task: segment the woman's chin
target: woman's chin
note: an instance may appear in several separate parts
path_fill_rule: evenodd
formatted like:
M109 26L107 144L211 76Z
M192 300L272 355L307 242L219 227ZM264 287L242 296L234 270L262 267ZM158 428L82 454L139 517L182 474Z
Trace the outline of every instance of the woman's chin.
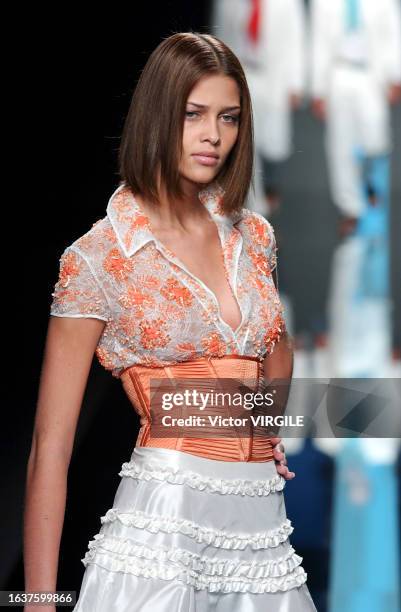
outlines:
M207 184L213 181L216 176L217 176L218 172L215 168L204 168L206 169L197 170L196 172L192 172L188 174L187 178L192 181L201 184Z

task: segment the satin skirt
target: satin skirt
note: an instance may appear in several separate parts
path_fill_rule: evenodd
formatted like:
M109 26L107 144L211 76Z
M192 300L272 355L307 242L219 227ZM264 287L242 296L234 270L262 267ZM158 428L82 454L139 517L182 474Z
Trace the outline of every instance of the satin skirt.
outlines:
M171 449L146 447L135 447L129 461L124 463L119 474L121 478L112 506L100 519L101 527L90 542L82 560L85 570L78 600L72 612L236 612L317 612L306 584L307 575L301 564L302 560L291 545L290 536L294 529L286 514L283 490L286 484L285 479L277 473L274 461L258 462L227 462L210 459Z

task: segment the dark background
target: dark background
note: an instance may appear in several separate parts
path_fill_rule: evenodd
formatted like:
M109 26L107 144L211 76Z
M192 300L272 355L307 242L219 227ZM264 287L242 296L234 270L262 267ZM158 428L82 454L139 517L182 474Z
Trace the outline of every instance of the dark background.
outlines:
M19 146L23 161L18 169L20 173L18 193L14 193L11 215L15 228L20 214L15 197L23 198L23 228L18 225L25 248L19 260L23 274L21 309L29 301L29 317L21 317L18 322L21 330L17 377L18 401L11 392L2 421L0 450L1 470L0 500L9 500L1 505L0 538L0 583L3 590L20 590L24 589L22 557L22 517L26 464L29 456L41 365L53 288L57 279L60 256L65 247L89 229L95 221L104 216L108 199L118 184L117 153L121 131L137 79L149 55L162 39L177 31L197 30L207 32L209 2L164 1L159 3L138 2L128 11L122 3L89 12L66 5L53 12L36 7L18 16L18 50L24 53L17 79L22 90L19 121L23 136ZM84 555L88 540L100 527L99 517L108 509L120 479L118 472L135 444L139 421L119 382L108 373L94 360L82 408L68 480L68 494L60 557L58 590L79 590L84 568L80 560Z
M22 517L26 463L29 455L41 364L53 287L57 279L59 259L64 248L89 229L93 223L104 216L108 199L118 184L117 157L119 138L137 78L150 53L163 38L177 31L208 31L209 1L135 3L131 10L116 4L89 14L69 6L57 7L57 13L24 10L24 35L18 39L24 52L23 68L18 75L23 89L20 123L24 133L21 150L19 195L24 201L23 212L25 232L23 294L29 301L29 315L22 323L22 354L18 360L18 401L10 399L14 408L4 412L0 451L2 504L0 578L3 589L23 590L22 541ZM82 409L68 480L68 497L61 547L58 590L79 590L84 568L80 560L84 555L88 542L100 527L100 518L110 506L120 479L118 475L122 462L128 460L136 439L139 421L119 382L94 361ZM304 109L295 116L296 153L286 165L283 210L274 220L280 248L280 284L294 299L297 331L309 331L321 315L325 301L331 254L336 241L334 209L329 200L321 126ZM401 165L401 113L399 107L394 115L397 134L393 163L392 275L394 292L401 265L398 236L401 220L399 169ZM398 293L395 329L401 329L400 298ZM314 574L310 571L308 581L312 594Z

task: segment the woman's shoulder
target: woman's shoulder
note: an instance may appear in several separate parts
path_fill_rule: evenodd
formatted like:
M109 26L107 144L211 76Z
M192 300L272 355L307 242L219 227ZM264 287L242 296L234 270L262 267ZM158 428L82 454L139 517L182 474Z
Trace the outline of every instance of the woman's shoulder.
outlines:
M245 220L251 221L255 221L257 220L262 223L266 225L271 225L271 223L260 213L256 211L246 207L241 208L240 216Z
M90 261L93 261L97 259L104 253L109 251L111 247L117 243L117 239L113 228L107 215L95 221L89 229L83 234L82 234L67 246L65 250L78 252L81 256Z
M261 214L248 208L242 208L239 223L242 228L247 231L249 239L255 244L264 247L275 246L275 240L274 229L270 221Z

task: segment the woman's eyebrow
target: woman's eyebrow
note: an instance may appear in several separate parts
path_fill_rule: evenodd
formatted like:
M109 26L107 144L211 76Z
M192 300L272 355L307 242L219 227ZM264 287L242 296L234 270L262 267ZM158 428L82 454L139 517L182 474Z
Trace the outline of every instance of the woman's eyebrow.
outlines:
M189 101L187 103L195 106L199 108L210 108L206 105L205 105ZM236 105L236 106L225 107L220 110L233 110L240 109L240 106Z

